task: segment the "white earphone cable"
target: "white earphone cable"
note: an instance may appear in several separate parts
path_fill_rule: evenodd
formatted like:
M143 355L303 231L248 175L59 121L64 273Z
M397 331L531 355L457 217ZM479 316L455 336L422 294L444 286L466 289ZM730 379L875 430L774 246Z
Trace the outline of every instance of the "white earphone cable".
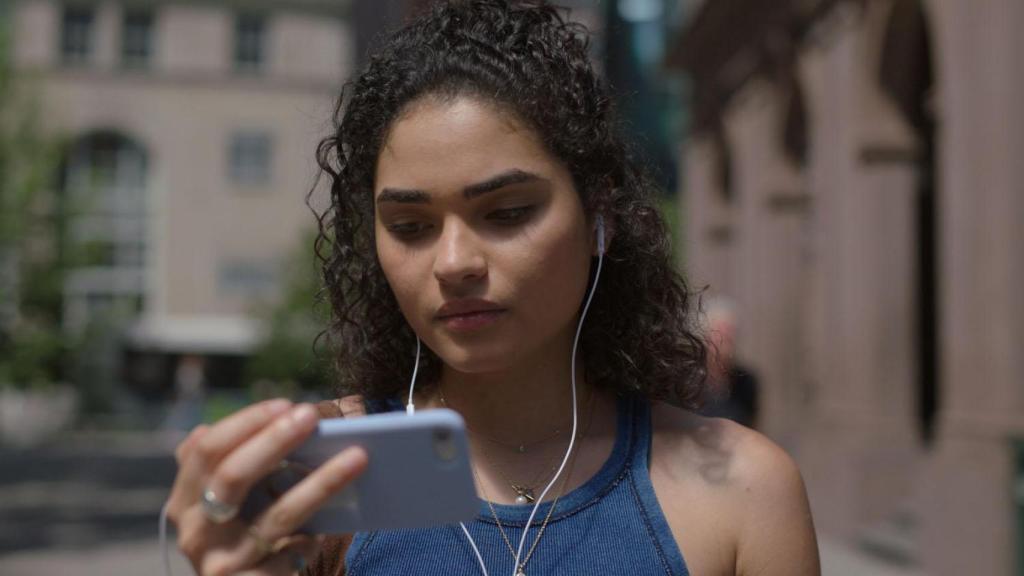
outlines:
M571 361L571 379L573 406L573 423L569 446L557 471L549 483L537 498L530 515L524 527L515 558L513 576L519 572L520 560L532 522L544 498L562 474L572 453L577 435L578 421L578 408L576 384L576 358L581 330L599 279L603 261L604 243L603 229L599 220L598 251L598 262L595 277L579 320L574 340Z
M159 521L159 541L165 576L173 576L169 552L169 548L167 534L168 516L168 503L165 502L161 509Z
M463 522L458 523L467 538L477 559L484 576L489 576L485 563L474 540Z
M410 385L408 400L406 407L407 414L412 415L415 413L415 408L413 400L413 394L420 361L421 342L417 335L416 342L417 346L416 351L416 355L413 372Z

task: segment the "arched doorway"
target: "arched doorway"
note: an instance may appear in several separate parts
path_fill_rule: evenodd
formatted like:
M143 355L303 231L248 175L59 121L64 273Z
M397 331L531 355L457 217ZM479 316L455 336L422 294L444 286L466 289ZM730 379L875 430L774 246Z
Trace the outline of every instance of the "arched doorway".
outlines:
M132 139L113 131L98 131L78 138L69 148L60 173L60 188L66 228L65 247L69 269L64 286L64 327L71 332L78 332L99 315L112 313L133 316L141 311L144 302L147 243L147 198L146 191L148 160L145 149Z

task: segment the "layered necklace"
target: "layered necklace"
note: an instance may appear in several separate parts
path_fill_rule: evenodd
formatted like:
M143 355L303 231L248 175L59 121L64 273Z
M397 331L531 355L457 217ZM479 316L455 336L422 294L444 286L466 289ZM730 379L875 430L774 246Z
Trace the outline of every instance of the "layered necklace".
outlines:
M587 421L582 432L577 437L579 444L570 456L560 487L526 555L516 568L515 576L526 576L525 568L535 552L561 497L564 493L571 477L575 462L583 440L589 432L593 420L594 400L595 393L591 391L587 404ZM484 455L491 467L497 471L505 483L509 485L516 494L515 503L520 504L534 503L536 499L534 490L544 479L557 470L557 466L549 466L550 462L543 467L539 475L534 478L529 486L511 481L501 468L494 463L485 451ZM516 551L511 542L477 471L473 467L473 473L501 536L515 561ZM473 430L467 425L467 430L495 444L515 449L520 453L525 453L528 447L547 441L561 433L561 429L543 439L528 443L511 444L494 439ZM449 407L442 390L439 387L439 396L442 406ZM528 525L523 530L529 530Z
M565 475L552 502L537 534L534 538L534 543L530 544L529 548L526 552L526 557L520 562L515 571L515 576L526 576L526 564L529 563L529 559L534 558L534 553L537 549L537 545L541 543L541 539L544 535L555 509L558 505L558 501L565 492L565 487L568 485L577 456L580 452L579 448L573 450L565 469ZM487 507L490 511L490 517L494 518L497 525L499 534L501 534L506 546L512 555L512 560L515 561L516 555L515 547L512 545L512 541L505 532L505 528L502 523L494 504L490 500L490 496L487 495L487 490L483 485L475 468L473 468L473 475L476 479L476 483L480 486L480 490L483 494L483 498L487 503ZM581 447L588 433L591 424L594 420L593 397L594 396L591 392L590 409L588 410L587 423L579 437ZM523 495L519 493L519 489L513 484L512 489L516 491L517 495L515 500L517 504L525 502L519 500ZM496 466L492 462L493 467L498 470L505 482L511 484L505 476L500 467ZM529 526L525 526L522 530L529 530ZM530 491L530 499L532 496L532 491ZM529 499L530 503L535 500Z
M557 463L562 458L557 453L551 457L534 477L527 482L513 481L498 464L484 450L484 457L516 494L515 503L519 505L534 503L536 499L536 489L545 484L547 479L557 470ZM499 446L514 450L521 454L525 454L530 447L542 444L562 434L562 428L556 428L554 432L540 439L529 442L511 443L500 440L472 429L467 424L466 429L474 435ZM594 392L591 391L587 403L587 422L583 432L579 433L577 437L580 441L589 429L593 414ZM442 389L439 386L439 398L442 405L446 408L450 408Z
M562 481L558 492L551 505L527 554L516 568L515 576L526 576L525 568L536 549L546 529L560 498L564 493L574 467L577 450L571 456L566 470L566 474ZM485 500L501 536L514 560L516 556L516 551L499 518L483 483L474 467L473 472ZM530 526L526 526L523 530L528 530Z

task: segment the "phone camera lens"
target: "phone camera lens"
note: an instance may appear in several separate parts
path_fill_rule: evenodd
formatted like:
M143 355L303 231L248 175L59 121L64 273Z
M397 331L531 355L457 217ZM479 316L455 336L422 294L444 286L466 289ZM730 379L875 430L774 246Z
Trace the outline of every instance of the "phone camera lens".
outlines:
M450 430L442 428L434 429L433 438L434 451L437 457L443 461L450 461L455 459L457 453L453 436Z

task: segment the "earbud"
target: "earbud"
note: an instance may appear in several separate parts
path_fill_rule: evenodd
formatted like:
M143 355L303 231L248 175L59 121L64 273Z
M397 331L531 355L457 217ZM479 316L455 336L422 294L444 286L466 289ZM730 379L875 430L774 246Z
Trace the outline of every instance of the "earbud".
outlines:
M603 256L605 252L605 234L602 214L597 214L595 220L595 227L597 236L598 252L599 255Z

